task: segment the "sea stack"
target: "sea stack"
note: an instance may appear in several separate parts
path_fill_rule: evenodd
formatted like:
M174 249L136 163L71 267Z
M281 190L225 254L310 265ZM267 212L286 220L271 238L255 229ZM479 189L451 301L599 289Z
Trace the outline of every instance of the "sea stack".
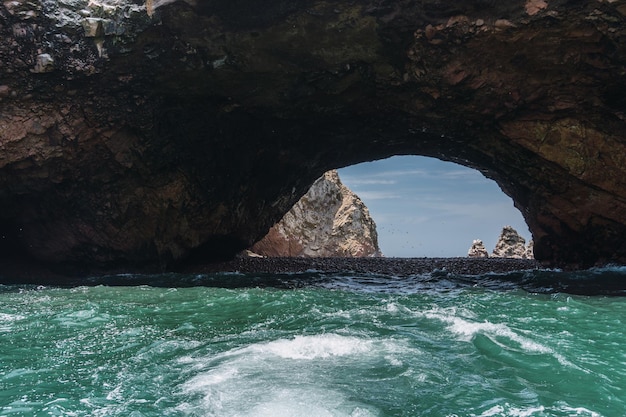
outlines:
M486 249L483 242L479 239L475 239L472 244L468 252L468 257L473 258L485 258L489 257L488 251Z
M264 256L289 257L369 257L382 256L378 243L376 225L367 208L360 198L342 183L336 170L332 170L327 172L314 183L308 191L277 224L273 226L265 237L251 248L253 252Z
M516 230L510 226L505 226L502 231L491 256L493 257L506 258L514 258L525 259L528 257L527 250L524 238L520 236Z

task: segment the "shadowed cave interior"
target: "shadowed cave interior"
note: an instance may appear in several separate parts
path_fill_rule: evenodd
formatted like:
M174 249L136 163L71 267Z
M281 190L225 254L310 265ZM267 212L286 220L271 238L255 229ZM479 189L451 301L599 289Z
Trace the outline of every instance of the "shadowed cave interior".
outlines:
M610 262L626 263L626 142L623 137L626 115L619 92L624 90L626 11L623 2L533 1L409 1L299 2L242 0L237 2L119 2L105 13L92 2L45 2L45 8L30 2L0 3L0 56L7 70L0 86L0 137L3 147L0 162L0 230L6 251L55 265L95 265L107 268L153 265L165 267L194 259L208 261L232 255L259 240L326 170L398 155L425 155L477 169L514 200L534 237L535 257L545 265L584 268Z

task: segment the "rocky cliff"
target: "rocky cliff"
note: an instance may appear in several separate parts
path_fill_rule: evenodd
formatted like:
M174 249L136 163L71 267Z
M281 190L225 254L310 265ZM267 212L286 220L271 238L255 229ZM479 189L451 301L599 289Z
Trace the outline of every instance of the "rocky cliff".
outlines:
M269 232L264 238L252 247L253 252L266 256L311 257L369 257L382 255L378 245L378 238L375 224L362 200L342 183L336 170L332 170L327 172L315 182L309 190Z
M431 156L476 168L499 184L523 213L535 240L535 257L547 263L574 267L609 261L626 262L626 81L626 0L449 0L261 1L85 0L10 0L0 5L0 252L63 265L78 263L109 265L167 265L185 259L228 257L263 237L322 173L330 169L401 153Z

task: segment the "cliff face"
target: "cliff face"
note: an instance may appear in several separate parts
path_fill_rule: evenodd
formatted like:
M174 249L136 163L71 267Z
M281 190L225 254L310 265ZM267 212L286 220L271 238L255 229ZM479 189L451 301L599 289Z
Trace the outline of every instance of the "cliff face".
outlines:
M100 263L105 265L170 263L189 256L204 259L232 255L264 236L321 174L330 169L398 154L427 155L473 167L496 181L521 210L534 236L536 258L556 265L585 266L604 261L626 262L626 81L626 1L532 0L489 1L485 0L423 0L287 1L57 0L13 0L0 5L0 250L50 262Z
M381 256L375 224L362 200L344 185L340 180L336 170L331 170L318 179L309 190L276 225L272 227L266 236L252 247L253 252L266 256L317 257L362 257Z

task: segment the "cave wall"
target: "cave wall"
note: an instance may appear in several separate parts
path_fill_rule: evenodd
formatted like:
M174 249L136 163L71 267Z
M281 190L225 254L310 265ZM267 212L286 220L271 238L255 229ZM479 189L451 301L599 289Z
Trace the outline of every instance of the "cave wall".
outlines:
M611 261L626 262L625 112L626 102L625 62L626 1L569 0L453 1L420 0L293 1L45 0L0 3L0 250L47 262L112 265L171 264L187 258L205 260L227 257L259 240L324 171L397 154L427 155L473 167L495 180L521 211L534 235L536 258L548 264L576 267Z

